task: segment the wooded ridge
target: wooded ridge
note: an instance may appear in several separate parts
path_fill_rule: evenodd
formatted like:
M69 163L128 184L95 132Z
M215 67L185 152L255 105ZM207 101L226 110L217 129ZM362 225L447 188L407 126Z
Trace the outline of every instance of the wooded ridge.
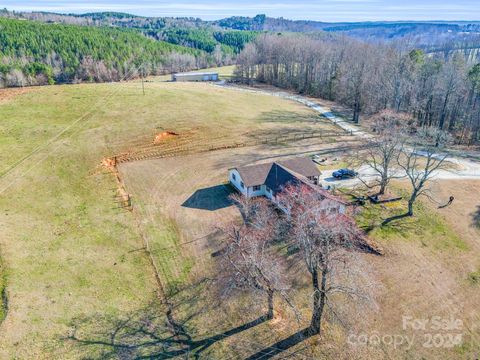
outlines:
M417 49L403 49L398 47L385 45L376 45L345 38L336 41L316 39L303 35L261 35L253 42L247 45L237 60L237 79L249 83L257 81L293 90L299 93L336 101L353 109L353 122L359 122L361 114L374 114L386 109L408 113L412 118L412 126L435 126L453 133L458 143L471 143L479 139L480 133L480 65L467 61L459 52L447 57L430 56Z

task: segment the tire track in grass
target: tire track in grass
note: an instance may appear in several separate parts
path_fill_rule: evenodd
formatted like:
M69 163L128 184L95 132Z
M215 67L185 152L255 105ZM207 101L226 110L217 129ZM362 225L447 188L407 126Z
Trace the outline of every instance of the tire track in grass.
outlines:
M6 270L1 257L0 255L0 295L1 299L0 306L0 327L7 315L8 311L8 296L6 284L6 274L5 272Z

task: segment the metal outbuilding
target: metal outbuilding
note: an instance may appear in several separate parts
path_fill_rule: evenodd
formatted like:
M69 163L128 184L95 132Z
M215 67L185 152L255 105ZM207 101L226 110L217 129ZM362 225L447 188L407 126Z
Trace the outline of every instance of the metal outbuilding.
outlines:
M219 77L217 72L188 72L186 73L180 73L172 74L172 81L218 81Z

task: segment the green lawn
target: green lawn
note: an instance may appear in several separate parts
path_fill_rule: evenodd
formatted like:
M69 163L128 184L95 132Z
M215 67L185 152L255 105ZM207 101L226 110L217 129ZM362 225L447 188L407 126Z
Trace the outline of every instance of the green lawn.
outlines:
M112 177L96 167L108 150L108 138L111 130L120 135L130 124L114 114L120 113L120 104L135 95L135 91L127 85L102 85L54 86L35 89L0 105L2 140L0 144L2 169L0 206L4 235L1 240L2 253L7 271L8 316L2 325L2 336L0 342L0 358L37 358L50 355L63 358L65 349L61 336L68 334L70 321L75 317L98 312L114 314L140 306L151 299L155 286L143 252L133 252L142 246L129 214L117 208L113 198L115 183ZM112 98L116 104L101 106L49 144L50 139L95 107L96 102L118 89L122 91ZM9 172L10 167L18 163L18 167Z
M379 204L374 204L369 202L360 210L357 220L361 227L367 229L374 229L368 234L373 238L382 242L397 240L417 242L421 247L429 247L435 250L447 250L451 249L464 250L468 250L469 248L465 241L451 229L445 220L440 215L435 213L423 203L421 198L418 200L414 209L414 217L401 219L390 223L384 226L380 226L381 222L387 218L405 213L407 208L407 203L404 199L409 196L404 190L397 188L392 188L393 192L403 196L404 200L389 203Z

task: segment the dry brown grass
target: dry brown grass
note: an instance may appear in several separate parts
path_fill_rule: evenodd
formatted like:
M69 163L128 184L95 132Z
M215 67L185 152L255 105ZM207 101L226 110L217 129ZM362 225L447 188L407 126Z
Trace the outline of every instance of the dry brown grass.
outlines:
M480 197L471 197L470 192L476 186L474 182L460 191L452 192L458 200L468 198L469 205L465 207L464 200L459 200L454 207L438 210L436 206L425 204L425 215L442 217L437 221L448 223L467 245L467 251L456 247L457 239L442 239L445 244L437 246L424 230L408 232L408 238L392 236L380 241L387 251L385 256L362 255L371 267L372 275L380 285L377 296L380 311L350 312L349 319L358 318L357 332L416 336L413 347L408 352L405 345L397 348L389 347L344 347L348 332L337 325L326 326L325 335L319 340L309 340L302 354L315 357L322 356L348 358L354 354L361 358L407 357L411 354L427 357L448 358L465 356L478 348L478 330L474 328L478 314L475 304L480 290L467 282L468 275L478 264L474 243L479 232L473 227L473 214L480 201ZM163 268L170 269L184 266L178 258L192 259L189 276L181 278L181 282L194 283L215 273L216 262L210 255L222 247L214 233L215 224L239 215L232 206L214 210L181 206L198 191L206 191L205 196L213 202L219 195L218 189L212 189L226 182L226 168L258 161L267 161L280 156L297 155L309 150L319 150L330 145L305 144L287 149L280 147L254 147L237 150L226 150L198 156L194 155L175 158L137 162L121 165L121 171L128 186L139 204L149 204L144 209L148 223L162 218L175 219L177 232L183 244L180 251L170 253L170 257L157 260L166 262ZM209 356L220 357L233 351L246 355L251 353L237 344L242 341L257 350L274 342L267 334L279 340L292 334L302 324L297 324L288 310L281 305L278 321L260 325L230 339L216 344L209 349ZM464 320L464 346L452 349L431 349L423 347L425 333L404 331L402 327L402 315L423 318L438 316L445 318L455 317ZM237 299L205 309L193 319L189 328L193 334L204 333L206 319L215 318L212 330L218 326L223 329L240 324L253 316L245 317L245 307L253 302L247 298L241 300ZM301 262L295 262L297 301L306 319L308 319L308 282L303 271ZM457 185L442 181L435 190L435 194L440 201L447 198ZM175 288L183 288L175 281L182 272L178 271L164 275L172 280ZM193 310L184 308L180 301L177 315L181 318ZM209 296L205 290L203 302L212 302ZM260 316L262 308L261 304L254 309ZM304 344L290 349L294 351L303 348ZM212 204L207 201L204 205L208 207Z
M33 91L36 89L33 87L27 87L25 88L6 88L0 89L0 103L9 101L17 96L28 93L29 92Z
M452 205L440 210L437 204L423 198L423 209L417 215L422 218L427 214L434 216L435 222L439 221L446 224L451 234L438 233L434 236L425 233L425 220L420 220L423 226L415 230L415 221L408 226L413 227L408 232L408 237L391 235L382 241L387 256L372 258L372 264L378 273L385 290L380 298L381 311L375 316L373 328L381 334L408 334L417 338L416 346L407 353L405 347L396 352L390 347L385 348L386 353L394 357L413 355L428 358L468 358L480 349L480 332L477 325L480 320L477 300L480 295L480 288L469 283L468 278L469 274L479 269L478 253L480 233L474 225L474 215L480 203L480 194L476 189L480 185L480 181L439 181L432 185L433 197L442 204L448 201L449 196L453 195L456 199ZM427 348L423 346L425 331L403 331L402 320L403 315L423 319L439 316L445 319L455 318L463 320L463 344L452 349L436 348ZM409 186L405 183L396 186ZM448 236L456 239L447 240ZM465 244L458 243L459 239Z
M234 92L208 84L168 83L163 82L147 83L144 97L138 82L117 84L93 84L41 87L6 100L0 107L0 127L3 134L0 145L3 176L0 180L0 188L4 191L0 197L2 232L0 243L6 271L9 300L9 314L1 325L0 358L86 358L87 348L64 338L70 334L74 320L86 318L93 319L122 317L146 305L154 298L155 282L142 246L135 222L130 213L119 208L116 198L116 181L99 167L102 159L123 150L130 140L149 138L152 142L155 134L165 129L186 133L193 130L199 136L196 141L205 142L212 136L225 135L231 139L248 132L274 131L285 132L291 127L287 117L301 119L295 126L317 126L313 120L317 117L312 111L294 103L275 98ZM191 279L193 266L197 269L204 260L190 255L195 253L182 247L164 248L163 244L180 244L195 235L203 235L211 229L202 220L192 221L191 229L184 230L186 222L173 211L169 217L160 212L164 204L149 200L153 189L164 197L166 189L157 187L156 182L170 174L161 165L149 179L153 183L144 187L140 177L138 185L145 192L132 200L144 208L145 221L160 246L154 249L157 255L182 261L178 266L170 266L164 270L174 281L172 291ZM190 169L171 166L177 185L187 181L184 186L170 186L171 196L183 197L195 187L187 185L192 176ZM57 139L55 135L91 110L95 110ZM277 125L271 115L280 113L286 115L284 122ZM35 153L10 172L9 168L36 149ZM191 162L197 167L202 167L203 156L199 156ZM171 159L169 164L177 164L179 159ZM282 148L289 152L289 147L282 143ZM43 147L50 139L54 139L51 144Z
M397 236L394 231L380 241L386 252L386 256L363 255L371 267L372 275L380 284L377 296L380 310L358 318L360 326L355 329L358 333L411 336L416 336L411 350L405 344L395 349L391 346L377 347L344 347L348 332L337 325L326 326L326 333L321 340L310 340L302 353L308 356L330 356L348 358L354 354L361 358L408 357L414 354L428 358L432 356L445 359L467 356L479 348L478 343L479 332L475 326L479 315L476 304L480 289L468 282L468 275L478 268L478 231L474 225L474 218L480 204L480 196L474 189L480 183L473 181L440 181L433 188L433 195L442 203L452 194L456 197L454 204L446 209L437 209L437 205L425 201L419 214L422 227L415 231L415 220L406 226L412 228L402 231L403 236ZM216 210L199 209L182 206L195 192L221 185L226 179L226 171L228 167L259 161L264 161L284 155L295 155L311 149L319 150L330 145L304 144L289 150L279 147L255 147L238 150L227 150L200 156L195 155L169 159L139 162L122 165L121 170L127 183L140 203L149 201L149 213L163 212L163 217L176 219L183 244L182 252L174 255L195 259L188 278L181 279L192 283L215 270L215 262L210 255L222 247L214 235L215 224L238 215L235 209L228 207ZM450 349L433 349L424 347L426 333L402 329L402 316L411 316L422 319L437 316L448 319L452 316L464 322L463 345ZM211 347L208 353L216 358L234 350L246 355L250 352L238 347L238 341L249 342L252 349L271 344L273 340L264 337L271 330L275 331L275 340L291 335L299 326L285 308L280 306L280 320L258 326L235 337L237 342L226 340ZM236 301L221 304L222 311L217 307L207 309L193 320L190 328L193 333L202 332L205 319L214 317L221 328L241 324L245 317L242 309L251 301L246 298L242 302ZM303 310L304 316L308 319L308 282L302 270L301 262L295 264L297 302ZM436 242L436 229L430 235L429 222L432 217L437 219L435 224L454 229ZM362 314L354 312L348 315L352 319ZM254 309L259 315L262 311L261 306ZM179 310L178 314L181 318L186 314ZM303 346L297 346L290 350L298 350ZM219 193L211 192L212 199ZM399 182L398 187L408 186Z

